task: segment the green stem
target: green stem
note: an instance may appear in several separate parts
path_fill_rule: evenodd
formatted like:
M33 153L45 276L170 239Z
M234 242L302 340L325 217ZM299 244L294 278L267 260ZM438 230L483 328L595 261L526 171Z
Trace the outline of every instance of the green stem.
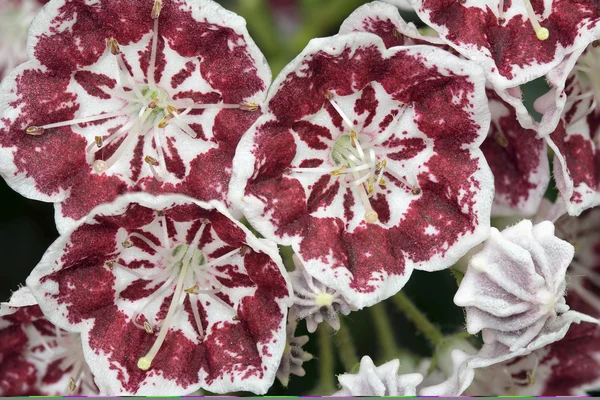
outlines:
M348 328L344 321L340 318L340 328L334 337L334 339L339 350L338 353L343 364L347 372L351 372L355 366L359 363L359 361L356 354L356 350L351 336Z
M336 391L334 364L334 355L331 337L332 329L326 324L323 323L319 325L317 333L318 334L319 356L319 381L317 387L313 389L311 393L319 395L330 395Z
M390 321L386 312L384 303L380 302L369 308L376 328L376 332L380 351L380 357L386 361L396 357L399 351L395 341Z
M444 336L427 318L405 294L401 291L391 298L395 304L405 315L424 335L434 346L438 346L443 340Z

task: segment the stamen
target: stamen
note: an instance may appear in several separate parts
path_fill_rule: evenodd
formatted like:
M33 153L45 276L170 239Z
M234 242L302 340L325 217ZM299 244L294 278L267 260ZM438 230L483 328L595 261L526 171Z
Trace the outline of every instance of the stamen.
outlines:
M115 55L121 54L119 53L121 52L120 49L119 44L117 40L113 38L109 38L111 39L107 39L107 46L112 54Z
M69 381L68 386L69 391L71 392L75 391L76 387L76 385L75 381L73 377L70 377Z
M134 245L133 244L131 241L127 240L126 240L121 243L122 247L126 248L130 248Z
M326 95L326 97L330 103L342 118L344 121L352 131L354 127L352 122L346 115L342 110L341 108L333 98ZM331 95L331 92L326 92Z
M158 37L158 25L160 13L162 5L160 0L156 0L152 9L152 18L154 19L154 23L152 41L151 56L148 73L148 81L150 85L155 85L155 72L157 51Z
M148 155L146 155L144 159L144 161L148 164L155 179L159 180L163 180L161 178L157 172L155 167L159 165L158 161L152 157Z
M495 130L494 135L493 133L493 138L496 142L499 145L503 148L507 148L509 143L507 138L501 130Z
M244 111L256 111L259 109L259 105L257 103L251 102L242 102L239 106L240 109Z
M145 331L149 334L153 334L154 332L153 328L152 327L149 323L148 321L144 321L144 324L143 324Z
M26 133L30 135L41 135L44 130L54 128L73 125L90 122L126 115L122 109L121 111L110 113L106 113L93 116L66 121L49 124L41 126L32 126L27 128Z
M152 19L156 19L155 20L159 18L162 7L162 2L159 0L155 0L155 2L152 9L151 15Z
M95 136L94 139L97 147L100 148L102 147L103 141L102 137L100 136Z
M166 127L171 119L175 118L174 117L172 114L168 114L160 121L159 122L157 126L162 129Z
M542 27L538 21L534 11L531 4L530 0L523 0L527 13L529 19L535 32L538 39L542 41L549 39L549 32L547 28Z

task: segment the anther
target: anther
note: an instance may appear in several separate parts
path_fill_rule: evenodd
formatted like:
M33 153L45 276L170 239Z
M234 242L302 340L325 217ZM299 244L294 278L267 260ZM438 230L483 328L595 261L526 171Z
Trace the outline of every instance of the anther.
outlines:
M239 252L240 256L245 256L250 250L251 249L247 246L242 246L241 248L240 246Z
M144 325L144 330L149 334L153 334L154 332L152 327L149 323L148 321L144 321L143 327Z
M175 106L169 105L166 108L167 112L171 115L174 116L179 113L177 108Z
M157 210L156 214L158 215L156 216L165 216L166 214L164 210Z
M101 160L96 160L93 164L93 168L96 172L100 173L104 172L108 169L108 165L105 161Z
M158 124L158 128L165 128L168 124L169 121L175 117L171 114L167 114Z
M395 29L394 28L392 33L394 37L398 40L401 40L403 36L400 32L399 30Z
M102 147L103 141L102 137L100 136L95 136L94 139L97 147L100 148Z
M107 39L107 46L112 54L115 55L121 54L119 53L121 52L120 49L119 44L117 40L113 38L109 39Z
M259 105L257 103L251 102L243 102L241 103L240 104L240 109L244 111L256 111L259 109Z
M26 134L34 136L39 136L43 134L44 130L43 128L36 126L31 126L26 129Z
M131 241L127 240L126 240L121 243L121 245L125 248L129 248L133 246L133 243Z
M158 98L154 98L148 105L147 107L151 109L155 109L158 104L159 100Z
M70 377L68 386L70 391L72 392L75 391L76 387L76 385L75 381L73 377Z
M411 192L413 195L417 195L421 194L421 189L417 187L413 187L415 188L412 188Z
M373 182L369 179L368 178L367 185L367 192L369 195L373 193L375 189Z
M343 166L337 169L332 171L331 174L332 176L336 177L348 173L346 172L345 171L346 166Z
M383 178L380 178L379 183L379 185L386 185L387 181Z
M353 130L350 131L351 143L353 147L356 147L357 137L357 133Z
M331 100L333 97L334 96L332 92L330 91L326 91L325 93L325 97L327 100Z
M162 7L162 2L159 0L155 0L155 2L152 9L151 15L152 19L157 19L159 18Z
M387 163L387 160L385 159L382 160L377 162L376 165L376 170L378 171L386 167Z
M105 265L108 269L112 271L114 267L114 261L109 261L105 263Z
M493 137L497 144L501 146L503 148L507 148L509 143L507 138L504 134L504 133L498 130L496 130L493 135Z
M530 0L523 0L527 13L529 19L536 34L536 37L541 41L549 39L549 32L547 28L542 27L538 21L534 11L531 4Z
M149 155L146 155L144 159L145 162L149 164L154 166L158 166L159 164L157 160Z
M592 47L594 47L595 48L600 46L600 40L596 40L592 42Z
M197 285L195 285L189 288L185 289L184 288L184 292L186 292L188 294L198 294L199 286Z
M378 220L378 214L376 211L372 210L365 213L365 218L366 222L371 223L376 223Z

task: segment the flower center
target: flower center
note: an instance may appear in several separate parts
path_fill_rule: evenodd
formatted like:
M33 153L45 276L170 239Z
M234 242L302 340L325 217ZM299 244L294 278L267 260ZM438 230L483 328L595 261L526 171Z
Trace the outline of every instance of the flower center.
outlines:
M412 194L417 195L421 193L420 189L389 169L386 170L387 162L385 156L386 150L376 148L386 138L383 134L378 138L372 141L368 136L359 135L356 131L353 123L343 111L339 104L333 98L333 93L327 92L326 97L330 103L350 129L349 134L342 134L334 141L331 152L331 160L335 167L331 168L326 167L304 168L290 168L291 173L305 173L309 172L320 173L329 173L333 176L338 178L342 186L355 188L365 210L364 218L367 223L376 223L378 219L378 214L373 208L370 200L375 194L384 190L387 182L383 175L387 172L393 175L396 181L409 190Z
M31 126L26 129L28 135L38 136L51 129L122 117L128 120L115 132L106 136L95 136L86 149L88 162L96 173L105 173L123 156L137 138L152 132L156 153L152 155L144 155L144 160L155 179L162 180L161 176L166 173L162 136L166 135L164 129L168 126L174 127L192 138L196 138L197 134L190 126L191 120L188 114L194 109L239 109L247 111L256 111L259 105L249 102L234 104L196 104L192 99L172 101L165 91L158 87L154 79L156 64L158 36L158 23L162 4L160 0L156 0L152 12L154 26L152 38L151 57L147 75L147 80L143 77L132 75L125 62L118 41L113 38L107 39L107 56L116 58L117 67L115 78L117 88L109 91L111 97L121 100L125 105L118 110L39 126ZM103 151L109 144L122 139L118 147L108 159L103 159ZM162 175L158 170L162 166Z
M326 292L322 292L315 296L315 304L319 307L323 307L330 306L332 305L334 300L335 300L334 296Z
M106 264L111 270L116 266L125 270L133 276L150 282L146 287L158 287L135 312L132 318L132 324L152 335L158 328L158 334L150 350L138 360L138 367L143 370L148 370L161 347L171 326L173 325L177 311L181 309L186 298L200 295L208 297L213 301L220 304L234 319L238 312L230 305L216 295L222 290L222 286L218 278L229 279L226 275L220 272L214 267L236 255L244 255L248 248L244 247L235 249L222 256L209 260L203 251L198 248L203 233L209 221L204 221L190 244L182 243L171 246L166 229L166 218L164 213L159 213L159 223L162 227L163 237L159 246L140 233L132 233L128 235L127 239L121 242L122 249L116 259L125 256L127 251L135 246L133 240L139 239L154 250L162 259L161 264L167 267L155 273L145 275L120 264L116 260ZM167 297L173 294L167 313L163 320L154 326L144 315L153 313L150 307L162 304L163 299ZM204 339L204 331L196 299L189 299L200 342Z

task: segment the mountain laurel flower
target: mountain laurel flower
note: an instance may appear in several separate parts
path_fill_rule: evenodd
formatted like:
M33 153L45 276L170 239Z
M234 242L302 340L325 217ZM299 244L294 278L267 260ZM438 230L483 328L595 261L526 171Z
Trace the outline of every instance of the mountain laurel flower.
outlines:
M342 389L332 395L335 396L416 396L416 388L422 382L423 378L422 374L417 373L398 375L398 370L400 367L400 362L396 359L388 362L377 367L369 356L365 356L361 359L359 371L355 374L347 373L337 376Z
M352 32L332 37L312 40L301 54L280 73L270 90L263 114L241 140L236 153L229 194L231 203L242 211L252 225L262 234L283 245L291 245L307 272L321 283L338 292L358 309L374 304L396 293L405 285L414 268L431 271L447 268L489 234L489 219L493 193L493 177L479 147L488 132L489 119L483 74L477 66L432 46L386 47L382 39L371 33Z
M81 333L86 357L102 393L107 395L128 394L144 395L171 394L189 394L201 388L214 392L247 391L264 394L273 382L285 344L287 311L291 304L291 291L275 244L264 239L258 239L245 227L232 218L220 202L203 203L181 195L155 196L140 193L124 195L113 202L98 207L73 230L62 236L52 245L27 280L45 315L58 326Z
M454 299L456 304L466 308L467 331L472 334L482 331L484 345L478 355L480 362L470 361L471 367L476 368L494 364L512 358L529 353L564 337L571 323L584 321L598 323L595 318L569 309L565 299L565 274L574 254L573 245L554 236L554 226L549 220L533 226L530 220L524 220L519 223L500 232L493 227L490 237L485 243L483 249L473 256Z
M0 7L0 81L5 77L16 67L27 60L26 44L29 28L32 21L41 8L48 0L6 0L1 2Z
M326 286L314 278L305 270L297 256L294 255L293 258L296 269L289 273L294 293L294 304L292 307L296 316L300 319L306 319L307 330L311 333L315 332L319 323L325 321L336 331L340 329L340 324L338 313L347 315L352 311L356 311L356 308L347 302L340 293Z
M98 395L98 389L94 382L94 378L84 357L80 334L63 331L46 319L31 292L28 288L22 288L13 293L9 303L0 303L0 396L91 396Z
M260 114L258 103L262 102L271 78L270 70L262 54L247 33L244 20L210 0L182 1L143 0L137 1L105 0L92 3L82 0L54 0L46 5L34 20L29 35L27 51L31 61L21 65L4 81L0 91L0 172L11 187L26 197L57 203L56 215L59 232L63 232L97 205L108 202L127 191L182 193L204 201L226 199L232 159L239 139Z
M553 129L543 120L541 125L534 121L522 102L520 86L559 68L563 69L592 42L600 37L600 11L594 2L571 0L553 0L545 2L526 0L463 1L441 0L411 0L411 4L420 18L439 32L439 36L465 57L483 66L488 80L501 97L516 109L517 117L524 128L539 130L538 135L545 138ZM560 101L564 102L564 95L559 91ZM548 115L546 119L556 120L556 116Z
M295 336L295 332L297 327L297 317L292 309L288 315L288 321L286 329L286 343L280 363L279 367L276 374L277 378L284 387L288 386L290 375L291 374L301 377L305 376L305 371L302 366L304 362L312 360L313 356L309 353L303 350L302 347L309 341L309 337L307 335L299 336Z

